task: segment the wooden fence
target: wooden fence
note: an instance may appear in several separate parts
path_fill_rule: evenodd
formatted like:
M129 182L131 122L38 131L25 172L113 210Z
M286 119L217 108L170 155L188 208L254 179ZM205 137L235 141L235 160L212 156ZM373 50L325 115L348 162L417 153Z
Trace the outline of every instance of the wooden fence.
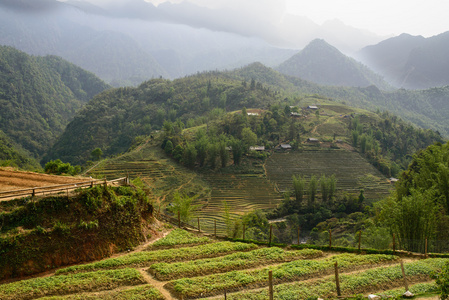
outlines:
M0 199L11 199L30 196L33 197L40 195L45 195L56 194L62 192L67 192L75 190L81 188L92 187L96 185L110 185L112 184L125 185L129 184L129 180L127 177L125 177L112 180L94 180L78 182L74 183L57 185L28 188L26 189L15 190L0 192Z

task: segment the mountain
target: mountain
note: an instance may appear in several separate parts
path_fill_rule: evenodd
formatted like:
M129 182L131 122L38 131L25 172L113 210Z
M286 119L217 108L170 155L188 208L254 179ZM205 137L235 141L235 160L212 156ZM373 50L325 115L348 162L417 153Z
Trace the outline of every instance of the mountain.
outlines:
M153 77L168 76L151 55L146 51L133 39L127 35L116 31L102 30L96 30L79 22L82 17L81 12L70 6L62 4L51 8L51 10L26 12L22 10L0 7L0 26L4 29L0 38L0 44L9 45L33 55L57 55L95 74L108 82L116 81L119 85L136 84Z
M318 25L306 18L292 15L285 16L276 11L272 11L268 2L258 4L258 9L244 12L233 9L213 9L185 2L179 3L167 2L157 6L143 0L115 1L104 2L102 7L83 1L72 0L64 2L53 0L25 0L15 1L0 1L0 44L12 46L29 54L36 55L57 55L95 74L107 82L116 86L137 85L152 78L177 78L203 71L232 69L257 61L269 66L276 66L291 56L317 36L330 41L345 52L352 52L366 45L378 42L383 38L346 26L337 20L338 25ZM261 11L267 12L261 15Z
M110 87L92 74L59 58L54 56L38 57L30 56L11 47L0 46L0 128L10 140L24 149L34 158L41 156L53 143L58 135L64 130L66 125L76 112L89 100L96 94Z
M374 85L384 89L389 86L377 75L365 66L341 53L338 49L330 45L322 39L315 39L301 51L280 65L277 70L284 74L297 77L323 85L365 87L370 85Z
M395 86L410 89L423 89L443 86L449 84L449 59L447 56L447 50L449 47L449 31L426 39L421 36L412 36L407 34L403 34L397 37L391 38L372 46L368 46L359 51L355 56L371 68L383 76L388 81Z

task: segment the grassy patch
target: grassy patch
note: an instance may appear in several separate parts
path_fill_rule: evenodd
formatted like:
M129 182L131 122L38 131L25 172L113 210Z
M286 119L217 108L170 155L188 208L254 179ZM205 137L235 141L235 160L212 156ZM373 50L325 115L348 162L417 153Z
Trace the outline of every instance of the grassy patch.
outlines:
M286 251L280 248L273 247L271 248L262 248L247 252L234 253L223 257L196 260L192 261L175 263L160 263L151 265L148 271L158 279L163 281L177 279L185 277L189 277L228 272L234 270L238 270L275 263L277 263L301 259L315 258L323 255L323 251L306 249L297 251Z
M20 281L2 285L0 285L0 299L4 300L15 299L31 299L51 295L62 295L79 292L94 291L98 291L108 289L113 289L122 286L138 285L145 282L138 271L130 268L125 269L102 271L74 274L46 277Z
M157 241L150 246L149 249L171 246L181 245L196 244L202 244L212 242L210 238L203 236L199 236L185 230L181 229L175 229L170 232L167 236Z
M171 249L139 252L126 255L116 258L107 259L89 264L73 266L59 270L55 273L61 274L92 271L94 270L120 268L132 266L135 267L143 267L148 266L155 262L178 261L186 259L191 259L207 257L214 257L227 254L238 251L248 251L257 248L257 246L253 244L225 242L219 242L210 244L202 245L186 248Z
M161 293L156 289L149 285L143 285L141 286L135 287L124 290L118 291L106 291L99 294L91 295L83 293L84 294L78 294L62 296L55 296L39 298L39 300L103 300L159 300L163 300L165 299Z

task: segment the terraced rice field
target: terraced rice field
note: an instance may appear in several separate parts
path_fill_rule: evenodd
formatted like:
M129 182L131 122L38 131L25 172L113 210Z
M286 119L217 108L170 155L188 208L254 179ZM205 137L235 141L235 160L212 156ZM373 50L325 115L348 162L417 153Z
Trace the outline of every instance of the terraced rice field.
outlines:
M340 149L318 149L314 150L306 150L302 152L275 153L266 161L266 167L268 179L272 182L282 191L293 189L292 182L292 175L300 175L304 176L308 179L314 175L319 179L323 173L327 176L335 175L337 179L337 189L351 193L358 194L361 188L366 192L364 194L367 199L378 199L388 194L392 186L382 174L357 153Z
M222 234L225 232L224 214L224 207L223 202L226 202L230 210L231 218L237 218L248 212L257 209L267 209L276 207L279 203L281 199L275 188L267 179L260 175L244 174L212 174L204 176L204 180L209 183L211 190L211 196L208 202L204 204L201 210L198 214L202 221L201 227L211 233L214 228L214 222L217 221L217 233Z
M161 240L138 251L88 264L71 266L41 277L0 284L0 299L8 300L13 299L117 299L121 300L136 299L158 300L163 299L221 299L226 291L228 299L268 299L268 272L272 271L274 286L274 299L306 299L310 297L320 297L333 300L337 296L334 275L334 265L337 261L339 268L341 292L345 296L374 293L388 295L400 295L403 282L399 256L381 255L345 254L308 249L291 250L274 247L269 248L247 243L222 242L179 229L175 229ZM449 259L427 259L421 260L407 259L405 265L405 273L412 291L417 294L421 293L435 292L435 284L431 282L430 274L439 270ZM166 245L173 245L167 250Z
M155 198L160 200L163 206L169 205L169 201L164 201L167 195L175 191L194 193L198 196L195 204L200 204L200 211L196 214L201 220L201 229L210 232L215 232L215 221L217 225L217 234L225 234L225 228L223 202L227 202L231 218L235 218L255 209L266 209L273 208L280 202L280 197L275 188L262 174L225 174L213 173L201 175L179 165L170 159L160 154L159 150L151 146L103 162L88 172L88 175L96 177L106 177L110 179L128 176L132 179L139 177L151 190ZM196 218L191 224L197 225Z

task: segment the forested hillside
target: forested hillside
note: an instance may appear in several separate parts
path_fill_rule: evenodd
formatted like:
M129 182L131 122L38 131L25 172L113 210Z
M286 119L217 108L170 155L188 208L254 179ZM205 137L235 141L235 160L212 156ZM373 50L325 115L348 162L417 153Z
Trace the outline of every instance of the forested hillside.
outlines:
M111 90L98 95L79 112L44 159L46 161L57 159L76 164L99 158L92 153L98 147L104 155L109 156L127 151L132 145L142 140L140 136L157 135L154 131L163 129L164 137L163 148L169 140L172 148L165 152L172 154L189 167L211 165L215 168L218 154L223 147L232 146L234 164L238 162L250 146L263 145L270 149L283 142L289 142L297 147L309 137L317 137L327 141L334 141L338 136L361 150L367 159L387 176L394 174L408 166L408 156L436 141L442 141L441 137L433 131L418 129L387 113L374 114L342 106L334 101L318 96L293 96L272 90L255 80L236 80L229 77L230 73L210 72L175 80L153 79L135 88L130 87ZM302 110L309 104L321 104L321 110L316 112ZM256 109L254 113L260 117L246 116L246 108ZM186 135L182 133L184 128L197 127ZM277 78L268 74L267 79ZM207 125L202 129L198 131L200 125ZM292 117L291 113L295 113L299 117ZM236 110L244 112L228 113ZM193 158L186 157L191 152Z
M20 146L14 145L8 137L0 130L0 166L10 166L19 167L23 169L29 169L38 170L40 167L38 162L34 159L30 157L27 152L23 150L19 150Z
M94 95L110 87L94 75L57 57L52 56L42 57L32 57L11 47L1 46L0 51L0 128L12 141L28 151L35 159L44 154L63 130L76 111Z
M445 105L449 100L449 88L448 86L416 91L402 89L390 91L384 91L375 86L362 87L349 87L323 86L315 84L293 76L287 76L266 67L259 63L255 63L242 68L228 72L229 76L243 80L249 80L254 79L259 82L274 90L283 90L293 95L312 95L316 94L342 102L352 106L359 107L374 111L379 110L384 111L388 111L420 127L433 129L439 132L445 137L449 137L449 113Z
M207 73L172 81L163 79L154 79L143 83L137 88L130 87L120 88L105 92L97 96L80 111L48 154L45 160L58 158L73 163L81 163L90 159L90 154L96 147L101 148L105 155L115 154L126 151L131 145L137 136L151 134L153 130L161 129L164 121L179 121L189 127L203 124L227 111L235 110L244 107L263 107L275 101L277 95L269 90L254 82L243 82L226 78L219 73Z

